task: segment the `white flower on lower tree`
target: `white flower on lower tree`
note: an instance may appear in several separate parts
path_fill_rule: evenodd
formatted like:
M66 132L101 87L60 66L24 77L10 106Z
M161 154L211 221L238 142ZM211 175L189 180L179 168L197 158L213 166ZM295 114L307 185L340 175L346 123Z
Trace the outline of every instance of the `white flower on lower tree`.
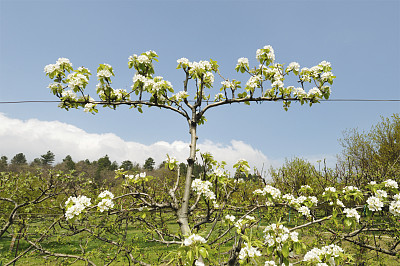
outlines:
M105 198L103 199L99 202L97 206L98 206L100 212L103 212L108 210L114 207L114 204L112 200L108 198Z
M101 192L98 197L102 199L105 198L113 199L114 198L114 194L107 190L106 190L102 192Z
M67 220L74 218L74 217L79 215L85 208L90 206L91 204L91 199L85 196L79 195L81 196L75 197L72 196L68 198L69 199L65 202L66 210L65 215Z
M390 204L389 209L390 213L391 213L395 216L400 216L400 200L395 200L397 201L392 201Z
M346 217L351 218L355 218L358 223L360 219L360 216L356 209L345 208L342 212L346 214Z
M257 257L261 256L261 252L255 247L253 247L249 244L245 242L242 248L239 253L239 259L242 260L246 259L248 257L252 258L257 256Z
M202 237L201 236L196 234L193 234L189 236L189 237L185 239L183 243L185 246L189 246L194 244L197 243L206 243L206 240Z
M374 211L378 211L382 210L383 204L383 203L380 198L373 196L371 197L369 197L366 202L367 202L369 210Z
M385 185L385 187L392 188L393 188L397 189L398 187L398 183L395 181L391 179L389 179L383 182Z
M302 206L297 209L297 211L301 213L303 215L307 217L310 217L310 210L309 208L305 206Z

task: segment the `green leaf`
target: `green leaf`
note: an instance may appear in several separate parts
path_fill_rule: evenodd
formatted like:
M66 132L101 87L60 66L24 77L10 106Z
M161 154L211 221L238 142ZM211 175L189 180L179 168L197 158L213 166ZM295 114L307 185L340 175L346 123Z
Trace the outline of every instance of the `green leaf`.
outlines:
M289 248L287 243L285 243L282 248L282 253L285 258L287 258L289 255Z
M204 247L200 247L199 252L203 258L207 258L208 256L208 252Z
M187 252L187 256L189 261L193 261L193 252L194 251L190 250Z
M352 223L352 221L350 219L346 218L345 220L344 218L344 223L347 227L351 227Z

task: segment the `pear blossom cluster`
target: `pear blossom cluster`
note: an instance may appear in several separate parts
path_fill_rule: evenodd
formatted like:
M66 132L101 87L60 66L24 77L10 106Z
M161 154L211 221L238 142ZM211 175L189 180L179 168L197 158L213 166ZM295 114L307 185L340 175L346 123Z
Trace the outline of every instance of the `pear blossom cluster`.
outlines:
M229 214L225 216L225 219L233 223L235 221L236 217L232 215L229 215Z
M239 258L240 260L244 260L248 257L250 258L257 257L261 256L261 252L255 247L253 247L248 243L244 242L243 246L240 251L239 254Z
M114 204L112 200L114 199L114 194L109 191L105 190L99 194L98 198L102 199L101 200L98 204L99 211L102 212L106 211L114 207Z
M300 98L303 97L307 96L307 94L304 89L299 87L300 88L293 88L293 92L294 96L296 96Z
M187 239L186 237L183 243L186 246L190 246L197 243L206 243L206 241L202 236L195 234L190 235Z
M66 209L65 216L67 220L73 219L75 216L79 216L82 211L87 207L91 206L91 199L85 196L81 195L77 197L70 196L66 202L65 203Z
M49 64L44 67L44 72L47 74L52 74L56 71L60 71L61 70L67 66L67 67L72 68L72 64L69 59L65 58L59 58L56 62L56 64Z
M78 98L77 94L72 90L63 90L61 94L64 99L77 100Z
M246 88L249 90L253 90L257 87L259 87L259 85L263 80L262 76L260 75L255 75L250 77L246 84Z
M248 58L242 57L238 59L237 63L237 67L247 67L248 69L249 65L249 61Z
M286 69L286 72L289 72L294 70L294 71L298 72L300 70L300 66L299 63L295 62L291 62Z
M244 226L256 221L255 217L248 215L244 216L246 217L237 220L234 224L234 225L237 229L241 230L243 227Z
M215 102L222 101L226 98L225 97L224 94L220 93L218 93L214 96L214 100Z
M211 191L210 187L212 186L211 182L207 181L203 181L200 179L196 179L192 181L192 189L197 192L198 195L204 195L206 199L213 200L214 204L215 206L216 204L216 197L214 193L214 192Z
M396 197L398 198L396 199L390 203L389 208L390 213L391 213L395 216L400 216L400 197ZM395 195L398 196L400 195L400 194Z
M360 191L357 187L353 186L347 186L343 188L343 193L357 192L361 192Z
M266 45L268 46L264 46L262 49L258 49L256 52L256 58L260 63L264 63L262 62L267 61L267 64L272 63L274 62L275 58L275 56L273 48L269 45Z
M184 67L190 66L189 65L190 61L186 58L181 58L177 60L177 62L178 64L183 66Z
M277 249L281 250L284 243L288 241L298 242L299 241L298 237L298 233L294 231L290 233L289 229L281 224L272 224L268 226L264 229L265 236L264 234L265 243L270 247L276 245Z
M378 211L382 210L382 209L384 205L380 197L372 196L368 198L366 202L368 205L368 209L372 211Z
M148 65L152 64L151 58L158 57L158 56L155 51L150 50L138 56L137 54L134 54L128 58L129 62L141 64Z
M178 93L174 94L171 98L180 102L181 101L189 96L189 94L185 91L179 91Z
M85 87L88 82L88 77L82 74L78 73L72 73L67 76L68 87L72 89L76 88L77 87Z
M304 216L309 217L311 216L310 209L306 206L302 206L298 208L297 207L297 211L303 215Z
M330 200L329 205L333 206L334 205L339 206L343 208L345 207L344 203L340 200L338 198L335 202L331 201Z
M140 173L139 173L135 175L129 175L125 176L129 179L128 180L135 182L134 183L142 181L145 177L146 179L146 172L142 172Z
M224 88L234 88L235 87L233 83L229 81L224 80L224 81L221 82L221 86L222 84Z
M257 190L253 191L253 194L259 194L264 195L262 196L268 195L272 196L273 199L278 199L281 195L281 191L273 186L267 185L261 190L262 189L255 189Z
M314 248L306 253L303 259L304 262L318 263L322 263L327 262L331 265L336 265L334 259L335 258L339 257L340 255L344 253L344 250L340 247L334 244L330 244L332 245L322 247L321 249L319 248Z
M398 183L395 181L391 179L389 179L383 182L385 186L385 187L390 188L398 189Z
M132 79L133 83L134 84L130 87L134 90L139 88L143 88L146 91L152 94L157 94L155 95L163 96L166 91L166 90L173 91L173 89L172 85L169 81L165 80L163 80L163 77L159 76L152 78L136 73ZM180 96L183 96L184 92L183 93L182 91ZM182 97L177 98L175 95L175 99L178 99Z
M307 94L308 98L309 97L321 98L322 96L320 89L316 87L313 87L312 90L311 88Z
M355 218L357 222L358 224L361 216L359 214L356 209L344 208L343 213L345 213L347 218Z

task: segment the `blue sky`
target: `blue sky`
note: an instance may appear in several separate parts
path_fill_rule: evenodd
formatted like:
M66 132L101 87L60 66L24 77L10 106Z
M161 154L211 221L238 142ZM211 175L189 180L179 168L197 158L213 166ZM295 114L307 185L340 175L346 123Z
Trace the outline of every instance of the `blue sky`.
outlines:
M240 79L244 84L249 77L233 71L239 57L248 57L252 66L256 64L255 51L267 44L274 48L277 62L287 64L295 60L302 67L311 67L324 60L331 62L336 78L332 87L332 99L400 99L400 3L396 1L115 1L0 1L0 101L35 100L56 100L47 87L50 80L43 74L43 67L56 61L60 57L69 58L75 67L85 66L95 73L98 64L107 63L113 66L116 76L113 80L114 88L130 89L134 72L127 67L128 57L134 53L139 54L151 49L158 53L159 61L156 65L156 74L172 82L176 91L181 90L184 73L176 68L176 60L184 56L192 61L213 59L218 61L221 73L226 77ZM153 144L161 141L172 147L174 142L190 142L186 121L174 113L157 109L145 109L144 114L123 107L116 111L104 109L94 116L79 110L66 111L59 109L55 103L32 104L0 104L2 119L0 126L0 154L10 158L18 152L25 152L30 160L49 150L55 151L58 161L66 155L96 159L107 153L117 161L126 156L133 161L151 156L159 158ZM296 156L314 160L327 158L332 165L341 148L337 140L345 129L354 128L368 130L379 121L381 116L387 117L400 110L400 102L323 102L310 108L295 103L286 113L280 103L269 102L252 106L234 105L210 110L206 115L208 122L198 130L199 144L207 141L209 150L219 146L221 154L240 156L255 152L254 165L279 165L284 159ZM147 148L131 153L121 152L117 159L118 148L111 153L109 149L113 142L99 144L95 152L88 143L86 155L79 142L81 153L73 153L79 147L67 145L61 150L64 129L63 125L73 127L83 135L96 139L103 134L112 133L122 144L133 142ZM38 133L37 129L56 121L63 123L45 133ZM95 95L96 78L93 74L87 91ZM219 92L220 80L216 78L214 92ZM134 157L145 150L147 155ZM188 154L177 157L186 158ZM95 141L107 142L103 139Z

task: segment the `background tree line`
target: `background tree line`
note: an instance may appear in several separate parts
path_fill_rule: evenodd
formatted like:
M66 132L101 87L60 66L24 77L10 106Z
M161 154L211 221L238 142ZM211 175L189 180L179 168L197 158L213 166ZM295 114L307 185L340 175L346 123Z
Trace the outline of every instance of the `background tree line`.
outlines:
M348 129L343 132L343 137L338 140L343 149L341 154L337 155L336 167L332 169L327 167L325 161L319 163L319 169L307 160L300 158L286 159L284 164L278 168L271 167L269 171L273 185L285 191L296 193L302 185L315 184L321 188L338 183L349 185L362 186L373 180L383 180L389 178L399 181L400 171L400 117L398 113L383 119L366 132L361 132L357 129ZM24 153L17 153L9 162L7 157L3 155L0 159L0 171L13 171L17 172L33 170L39 167L65 171L73 170L79 173L85 173L96 182L114 182L114 171L120 168L133 172L147 171L156 176L163 173L165 161L156 166L155 160L149 156L142 165L126 159L119 164L115 161L111 161L108 155L93 161L87 159L75 162L71 156L67 155L62 161L55 164L55 154L50 151L28 163ZM194 176L198 177L206 171L204 164L196 161L194 169ZM183 161L180 165L180 173L186 175L186 165ZM250 178L256 178L256 175L240 176L245 179Z

